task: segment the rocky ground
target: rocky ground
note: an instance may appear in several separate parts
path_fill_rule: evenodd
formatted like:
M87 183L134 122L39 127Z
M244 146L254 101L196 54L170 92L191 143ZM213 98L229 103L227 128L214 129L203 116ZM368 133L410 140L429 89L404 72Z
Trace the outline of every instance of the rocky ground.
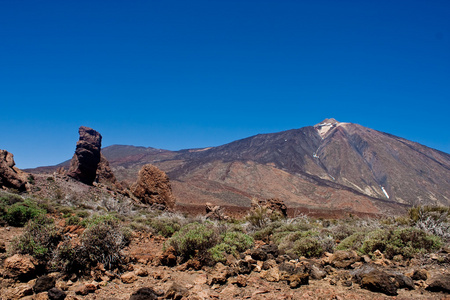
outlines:
M164 238L150 233L134 232L132 242L126 250L131 259L124 272L108 271L100 266L91 272L91 276L79 278L75 276L68 278L59 273L38 276L28 280L20 280L21 276L31 271L33 260L25 256L16 256L6 259L5 249L14 236L19 235L22 229L11 227L0 227L1 272L0 285L1 299L62 299L57 295L66 295L65 299L370 299L450 299L450 274L449 270L450 254L445 250L420 260L399 261L387 260L381 255L373 260L366 256L361 257L351 251L338 251L333 254L325 254L322 258L290 260L282 255L278 255L273 247L258 241L253 249L241 254L240 258L229 257L225 264L218 264L214 267L202 267L197 261L189 261L183 264L169 267L176 262L169 249L163 253Z

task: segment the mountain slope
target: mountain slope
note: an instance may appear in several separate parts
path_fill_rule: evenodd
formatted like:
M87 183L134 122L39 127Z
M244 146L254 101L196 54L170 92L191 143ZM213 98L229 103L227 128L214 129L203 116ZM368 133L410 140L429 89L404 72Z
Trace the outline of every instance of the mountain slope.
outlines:
M285 201L290 207L303 207L315 209L341 210L368 213L382 213L399 211L406 206L419 204L450 205L450 155L404 139L355 124L338 122L333 119L328 119L316 125L275 133L257 135L217 147L171 151L150 148L116 145L104 148L101 153L108 159L116 177L120 180L134 181L141 166L147 163L152 163L167 172L171 179L174 193L180 205L202 205L208 201L216 204L248 207L252 197L277 197Z

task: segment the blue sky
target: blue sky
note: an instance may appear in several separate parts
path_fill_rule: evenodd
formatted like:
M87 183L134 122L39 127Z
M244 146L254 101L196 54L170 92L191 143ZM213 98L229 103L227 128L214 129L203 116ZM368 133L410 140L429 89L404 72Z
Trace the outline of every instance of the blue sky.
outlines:
M103 146L125 144L175 150L219 145L260 133L274 132L313 125L330 116L342 121L355 123L406 138L446 152L450 153L449 113L450 105L450 1L366 1L356 0L280 1L248 0L206 1L113 1L26 1L0 1L0 148L14 153L17 167L24 168L56 164L73 156L80 124L91 127L103 134Z

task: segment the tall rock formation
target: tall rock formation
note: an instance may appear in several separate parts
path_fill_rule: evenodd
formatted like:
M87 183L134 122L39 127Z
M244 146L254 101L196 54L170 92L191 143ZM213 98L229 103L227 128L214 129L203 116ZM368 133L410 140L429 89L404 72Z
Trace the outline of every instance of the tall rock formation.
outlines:
M15 163L14 161L13 154L5 150L0 150L0 187L12 188L16 189L20 191L26 191L26 175L21 171L15 167Z
M101 159L101 143L102 137L100 133L91 128L81 126L79 129L79 140L76 145L76 150L71 162L69 170L67 175L79 181L91 186L96 178L97 169Z
M172 190L169 179L165 172L150 164L148 164L143 166L139 172L137 181L131 188L132 193L142 202L146 204L149 204L157 208L164 209L173 209L175 204L175 199L172 193Z

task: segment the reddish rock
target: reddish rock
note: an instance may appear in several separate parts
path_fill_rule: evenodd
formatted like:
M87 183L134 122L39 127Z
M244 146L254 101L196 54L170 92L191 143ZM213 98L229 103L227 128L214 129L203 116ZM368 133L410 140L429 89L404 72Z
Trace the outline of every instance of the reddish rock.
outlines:
M208 274L207 283L208 285L219 284L225 284L229 275L229 268L221 263L217 263L213 270Z
M206 213L205 217L208 219L217 220L225 220L229 219L229 217L225 215L221 206L215 206L208 202L207 202L205 206Z
M14 158L13 154L5 150L0 150L0 188L3 187L16 189L20 191L24 191L27 189L26 184L27 183L26 178L26 174L17 168L15 166Z
M159 260L162 266L163 265L171 267L175 266L177 262L176 252L174 248L172 247L170 247L167 249L160 255Z
M330 264L334 267L339 268L346 268L353 264L354 263L360 260L360 259L356 252L354 251L336 251L329 259Z
M97 167L96 176L96 177L95 181L99 183L107 185L107 186L118 187L119 183L118 183L116 178L110 167L110 165L107 159L101 154L100 161Z
M101 159L101 144L102 136L96 131L91 128L81 126L79 129L79 140L76 145L75 153L71 161L71 164L67 175L85 184L92 185L97 175L97 169Z
M168 177L165 172L150 164L148 164L143 166L139 172L137 181L131 188L132 193L142 202L162 209L173 209L175 204L175 199L172 193L171 185Z
M138 279L136 274L133 272L128 272L123 274L122 274L120 278L123 283L128 284L135 282Z
M21 280L25 280L31 278L35 274L36 270L36 262L34 258L28 255L15 254L5 260L4 265L5 273L6 277L15 278Z
M82 284L78 285L76 289L75 290L75 294L80 295L86 295L90 293L94 293L97 289L97 286L91 283L84 283L86 284Z

